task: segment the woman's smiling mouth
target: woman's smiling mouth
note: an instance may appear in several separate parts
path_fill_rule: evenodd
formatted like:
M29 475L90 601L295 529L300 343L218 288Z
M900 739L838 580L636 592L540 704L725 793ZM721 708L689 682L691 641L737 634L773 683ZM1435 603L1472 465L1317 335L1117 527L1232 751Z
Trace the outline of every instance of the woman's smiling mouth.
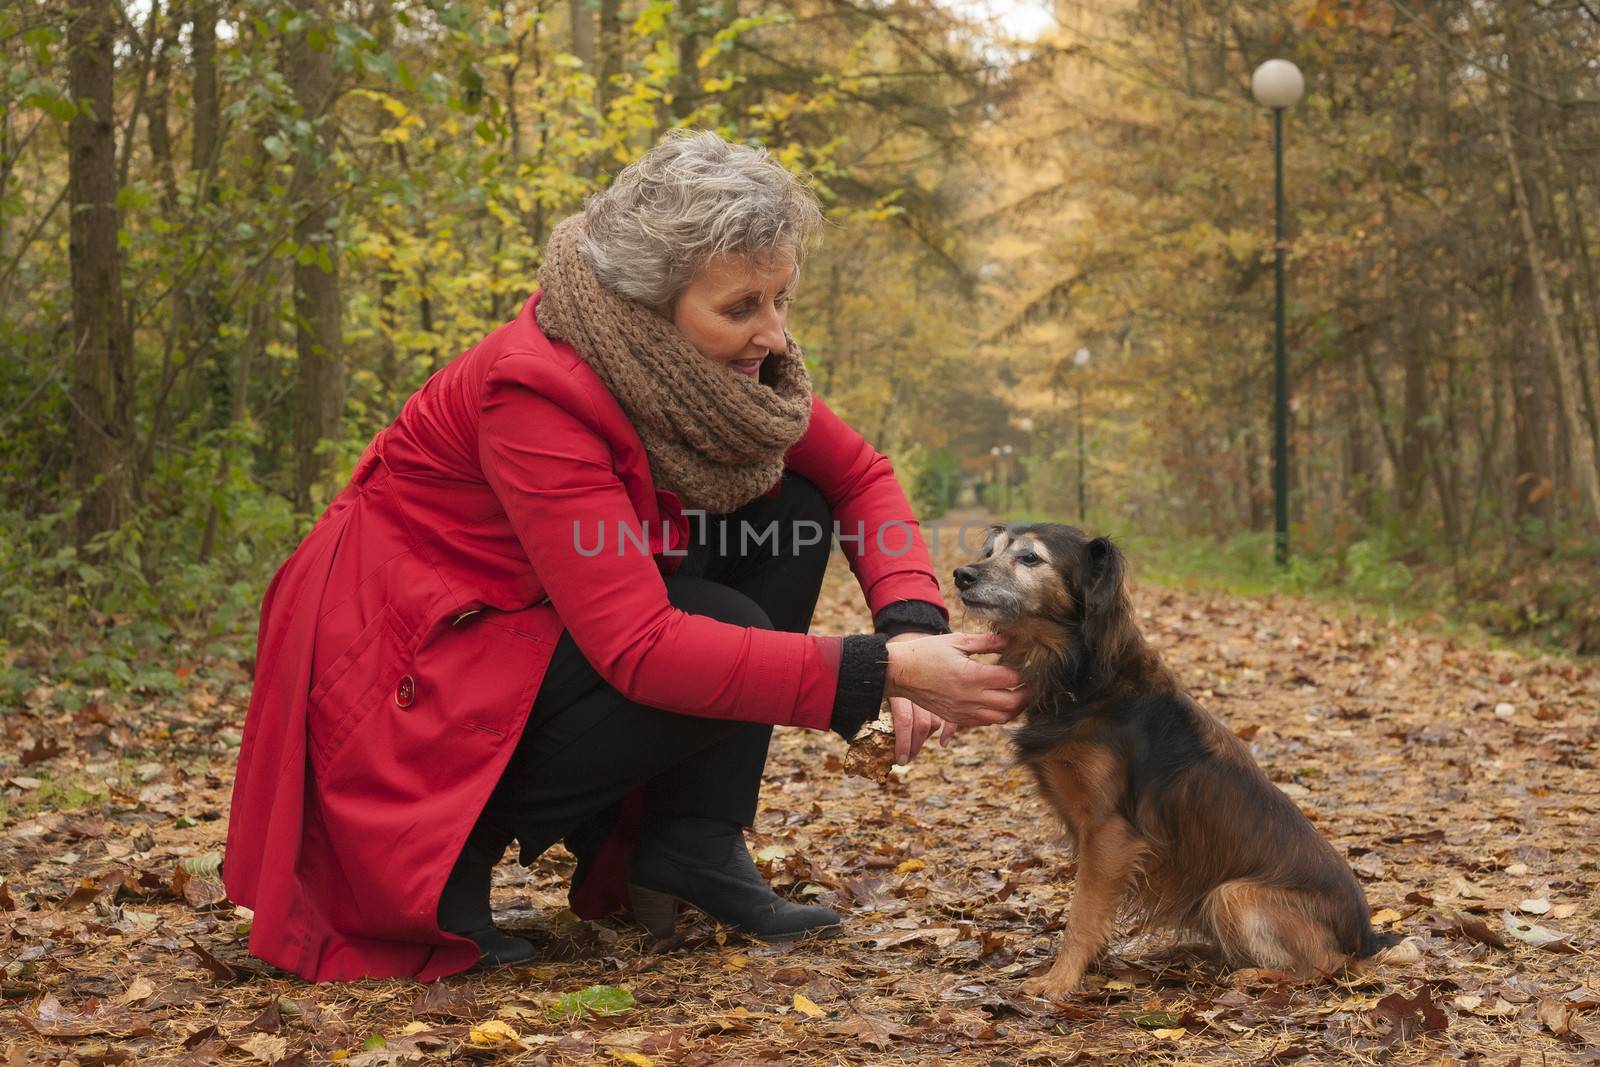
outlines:
M753 377L758 376L766 356L765 354L759 357L727 361L727 366L738 373Z

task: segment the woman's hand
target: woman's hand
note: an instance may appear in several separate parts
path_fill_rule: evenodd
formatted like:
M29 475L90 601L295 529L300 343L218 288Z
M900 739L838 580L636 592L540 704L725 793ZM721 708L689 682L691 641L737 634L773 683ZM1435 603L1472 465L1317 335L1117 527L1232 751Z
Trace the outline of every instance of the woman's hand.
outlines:
M909 764L928 738L936 732L941 732L940 747L946 746L959 728L955 723L947 722L904 697L893 697L888 701L895 732L895 763L899 765Z
M957 724L945 721L905 697L890 697L888 703L895 732L895 762L899 765L909 764L929 737L940 731L940 746L946 748L959 728ZM889 637L887 644L918 639L929 635L918 632L908 632Z
M969 656L1003 651L1007 639L993 634L954 633L943 635L898 635L887 643L889 660L885 690L893 713L897 697L906 699L916 710L924 710L954 726L992 725L1010 721L1024 709L1031 698L1018 671L1001 665L976 663ZM930 728L917 737L915 711L908 711L907 740L916 739L910 750L913 754L931 732ZM901 748L901 715L896 713L897 756Z

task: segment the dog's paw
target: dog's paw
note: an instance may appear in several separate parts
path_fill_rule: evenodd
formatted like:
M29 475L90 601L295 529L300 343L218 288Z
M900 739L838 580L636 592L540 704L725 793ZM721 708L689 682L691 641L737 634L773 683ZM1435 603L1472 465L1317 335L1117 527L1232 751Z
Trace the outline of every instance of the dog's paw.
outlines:
M1021 989L1024 994L1054 1001L1063 999L1078 988L1082 979L1070 980L1064 976L1059 976L1050 971L1046 974L1026 980L1021 984Z

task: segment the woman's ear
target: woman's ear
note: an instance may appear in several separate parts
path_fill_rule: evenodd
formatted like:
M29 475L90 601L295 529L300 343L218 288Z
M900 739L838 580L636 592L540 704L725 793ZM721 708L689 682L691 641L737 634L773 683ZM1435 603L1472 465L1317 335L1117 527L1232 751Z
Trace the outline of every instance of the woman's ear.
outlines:
M1086 562L1082 584L1083 612L1082 640L1097 682L1103 682L1114 676L1123 657L1135 636L1130 603L1126 591L1126 562L1124 556L1108 537L1092 539L1085 547Z

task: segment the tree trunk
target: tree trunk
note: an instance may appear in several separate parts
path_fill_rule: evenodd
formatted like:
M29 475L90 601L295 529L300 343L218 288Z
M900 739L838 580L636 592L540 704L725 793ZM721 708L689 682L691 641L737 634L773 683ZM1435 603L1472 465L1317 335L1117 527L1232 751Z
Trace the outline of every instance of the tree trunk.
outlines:
M620 8L620 0L599 0L599 41L597 49L599 60L597 99L600 112L604 117L617 92L614 80L622 71L625 35Z
M299 147L291 200L297 215L293 235L300 252L293 269L293 304L296 321L297 383L294 498L297 508L308 512L314 507L313 490L328 472L329 458L321 443L339 438L344 395L337 212L328 204L328 176L333 126L328 114L335 90L332 56L326 45L313 47L308 36L313 24L324 21L316 0L298 0L296 6L308 24L287 42L285 79L304 117L318 131Z
M220 199L220 188L216 180L221 124L216 58L217 4L208 0L193 0L191 28L191 82L192 118L190 165L195 188L195 214L204 227ZM188 287L189 332L185 340L188 366L201 369L211 404L210 426L225 426L231 410L231 395L240 372L236 366L230 367L228 347L223 344L222 325L227 317L219 292L214 254L205 252Z
M1420 311L1407 316L1408 324L1401 331L1403 350L1400 354L1404 368L1401 437L1401 464L1397 473L1398 505L1403 513L1410 515L1418 508L1425 474L1427 436L1422 421L1427 413L1426 347L1422 329L1418 322Z
M1508 111L1502 99L1497 111L1502 142L1510 175L1515 211L1525 249L1529 276L1546 337L1551 365L1555 378L1555 397L1568 444L1572 473L1596 522L1600 524L1600 472L1597 468L1595 455L1577 408L1578 385L1574 367L1560 323L1560 314L1554 303L1533 218L1529 194L1511 132Z
M676 33L677 73L673 81L671 106L661 125L660 133L674 125L682 125L695 111L694 97L698 71L697 62L699 50L699 5L691 0L678 0L675 6L674 24Z
M74 530L80 547L96 535L117 528L127 517L132 455L129 409L132 380L132 344L122 303L118 230L115 128L113 119L116 19L110 0L77 0L70 10L68 32L70 95L86 106L69 123L70 266L71 270L75 383L72 390L73 486L84 499Z
M569 6L572 46L573 54L581 61L584 70L594 74L596 67L596 13L594 0L569 0Z

